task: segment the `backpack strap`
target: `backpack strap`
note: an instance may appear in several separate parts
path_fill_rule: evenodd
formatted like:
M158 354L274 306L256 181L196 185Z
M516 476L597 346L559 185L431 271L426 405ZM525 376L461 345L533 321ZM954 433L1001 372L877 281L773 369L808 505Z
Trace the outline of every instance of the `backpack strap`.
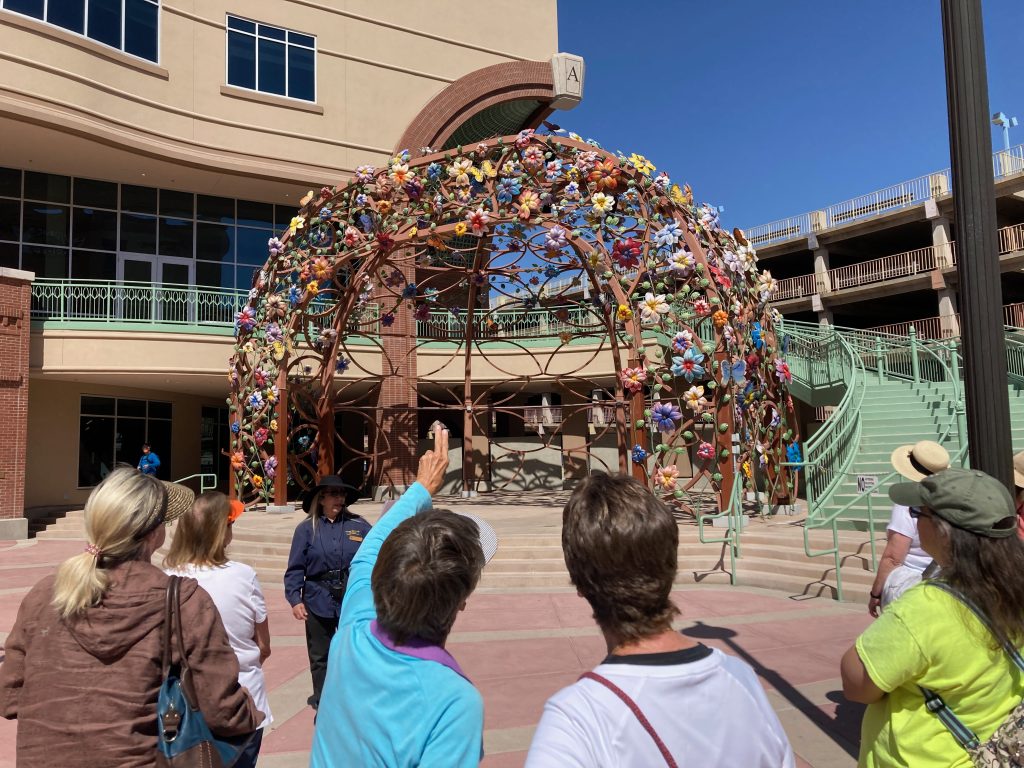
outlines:
M669 768L678 768L677 764L668 749L642 711L632 698L608 679L592 671L588 671L582 675L580 679L587 678L595 681L604 686L619 698L632 712L642 726L652 738Z

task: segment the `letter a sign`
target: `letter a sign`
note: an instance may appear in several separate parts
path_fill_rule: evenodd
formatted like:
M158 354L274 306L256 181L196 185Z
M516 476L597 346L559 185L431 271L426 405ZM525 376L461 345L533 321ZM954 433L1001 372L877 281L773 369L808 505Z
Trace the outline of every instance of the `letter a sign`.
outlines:
M576 106L582 99L585 69L584 60L580 56L564 53L559 53L551 58L554 98L551 104L555 109L568 110Z

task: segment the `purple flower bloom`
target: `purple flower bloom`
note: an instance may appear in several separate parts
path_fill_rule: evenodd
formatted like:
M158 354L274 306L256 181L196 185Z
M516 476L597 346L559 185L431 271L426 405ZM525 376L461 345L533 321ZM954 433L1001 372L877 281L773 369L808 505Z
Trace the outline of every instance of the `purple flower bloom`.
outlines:
M264 472L267 478L273 478L275 477L278 464L276 457L270 456L263 462Z
M283 250L283 245L279 238L273 237L268 240L268 246L271 257L277 255Z
M403 299L411 299L415 297L417 289L416 284L410 282L404 287L402 294Z
M676 427L676 422L682 421L682 414L679 408L671 403L663 402L654 406L651 417L655 427L660 431L665 433L673 431Z
M555 225L548 230L546 234L544 243L545 247L548 251L558 251L565 247L568 242L565 229L559 225Z
M283 333L280 327L277 323L269 323L266 327L266 341L271 343L283 340Z
M384 327L388 327L392 326L395 320L394 314L390 312L384 314L381 318L381 322Z

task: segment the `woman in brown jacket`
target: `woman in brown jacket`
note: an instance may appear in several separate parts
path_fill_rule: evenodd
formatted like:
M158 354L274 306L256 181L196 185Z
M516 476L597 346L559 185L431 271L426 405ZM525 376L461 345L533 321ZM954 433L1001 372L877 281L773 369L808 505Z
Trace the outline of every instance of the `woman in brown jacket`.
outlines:
M124 467L111 473L90 495L85 507L86 551L65 561L54 575L40 581L23 600L13 629L5 643L5 659L0 669L0 715L18 720L17 762L25 766L75 766L79 768L147 768L157 763L157 696L162 681L161 644L168 576L149 562L152 555L165 542L164 524L191 507L192 492ZM263 719L248 693L237 684L238 665L213 601L192 579L183 579L180 590L185 647L201 711L215 735L230 736L253 732Z

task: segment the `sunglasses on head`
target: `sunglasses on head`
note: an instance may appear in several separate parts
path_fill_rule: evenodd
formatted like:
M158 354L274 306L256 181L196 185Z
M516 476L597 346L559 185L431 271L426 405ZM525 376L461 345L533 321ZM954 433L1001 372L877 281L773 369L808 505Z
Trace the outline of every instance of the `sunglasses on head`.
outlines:
M931 517L931 514L923 511L920 508L912 507L909 509L909 513L912 518L917 519L923 517Z

